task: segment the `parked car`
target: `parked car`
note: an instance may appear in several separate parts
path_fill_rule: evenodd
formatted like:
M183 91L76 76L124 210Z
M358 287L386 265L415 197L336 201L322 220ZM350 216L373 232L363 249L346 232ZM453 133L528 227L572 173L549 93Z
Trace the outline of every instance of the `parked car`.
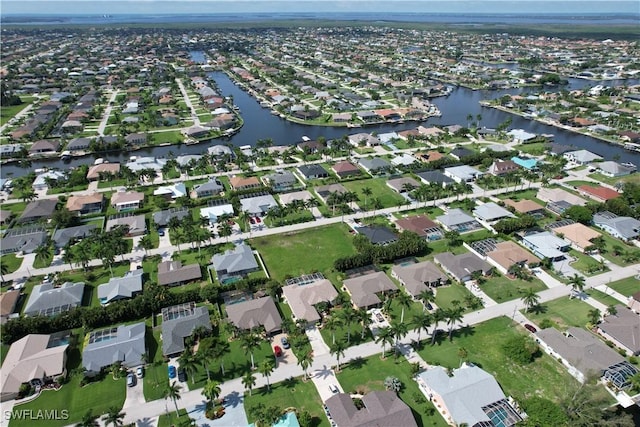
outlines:
M128 387L132 387L135 386L136 382L136 378L134 374L131 372L127 374L127 385Z
M282 352L282 348L278 346L274 346L274 353L276 357L278 357L282 356L283 350Z
M185 382L187 379L186 371L182 368L178 370L178 380L181 382Z
M142 367L138 367L136 370L136 377L140 379L142 379L144 376L144 368Z
M169 379L173 379L176 378L176 367L172 365L169 365L168 368L168 373Z
M165 236L165 232L164 229L158 229L157 231L159 236Z
M282 347L285 349L289 349L290 347L290 345L287 338L286 337L282 337L280 341L281 341Z
M261 218L259 217L255 217L255 220L257 224L261 223Z
M339 393L339 390L335 384L330 384L329 386L329 390L333 393L335 394Z
M537 332L537 330L533 325L529 324L524 324L525 329L526 329L532 333L533 333Z

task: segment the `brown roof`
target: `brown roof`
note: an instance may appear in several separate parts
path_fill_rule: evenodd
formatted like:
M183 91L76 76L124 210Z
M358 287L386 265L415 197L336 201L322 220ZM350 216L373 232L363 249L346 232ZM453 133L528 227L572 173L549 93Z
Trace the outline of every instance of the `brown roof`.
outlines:
M302 285L294 284L282 287L282 291L296 319L303 319L312 322L318 321L320 317L314 305L323 302L330 302L336 299L338 293L329 280L325 279L308 284Z
M387 291L397 291L398 289L388 276L381 271L345 280L343 284L348 291L354 304L358 307L367 307L381 303L381 299L375 294Z
M511 199L504 200L505 205L512 206L519 213L526 213L538 211L544 209L544 207L536 202L531 200L525 200L515 201Z
M260 181L255 177L249 177L247 178L243 177L235 176L230 178L230 183L232 188L236 189L240 189L248 187L260 186Z
M423 161L428 162L436 161L439 160L444 157L444 155L438 151L432 150L433 151L429 151L426 153L420 153L416 154L416 157Z
M140 201L140 202L144 200L144 193L133 191L126 191L124 192L117 192L112 194L111 199L111 204L114 205L133 202L136 201Z
M82 210L84 206L88 204L101 203L104 199L103 193L96 193L91 194L87 195L74 195L70 196L66 203L66 207L69 211L73 212Z
M504 241L496 244L496 249L487 253L488 257L507 270L517 263L524 263L528 264L538 262L540 261L540 259L528 251L512 241Z
M621 195L617 191L605 187L597 186L593 186L583 185L577 188L580 192L597 199L606 201L612 199L619 197Z
M0 316L4 317L8 316L13 313L17 302L20 296L20 292L16 290L11 290L6 292L5 292L0 295Z
M361 170L356 166L348 161L342 161L340 162L335 164L332 168L336 173L355 172L359 172Z
M565 226L554 228L553 231L557 234L563 234L565 238L583 249L592 245L591 240L600 236L602 234L580 223L574 223Z
M233 304L227 304L225 307L229 320L237 327L244 330L252 329L260 326L264 327L267 333L278 332L281 328L282 319L273 300L270 296L263 297Z
M418 215L400 219L396 222L397 227L401 230L405 230L414 232L423 237L428 234L426 230L435 228L439 229L439 225L424 215Z
M199 264L193 264L182 266L181 261L164 261L158 264L158 285L169 285L200 279L202 276L200 266Z
M427 284L438 283L445 283L449 278L433 263L429 261L424 261L419 263L407 265L408 266L396 265L392 267L393 273L405 287L409 294L415 297L419 295L423 291L429 289Z
M87 179L98 179L101 172L104 173L117 174L120 170L120 163L102 163L104 164L94 165L89 167L87 174Z

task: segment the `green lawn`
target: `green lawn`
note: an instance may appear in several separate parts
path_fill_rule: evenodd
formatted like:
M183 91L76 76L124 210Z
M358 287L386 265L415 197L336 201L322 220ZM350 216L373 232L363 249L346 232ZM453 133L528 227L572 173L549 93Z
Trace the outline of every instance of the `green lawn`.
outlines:
M547 149L551 146L545 142L536 142L538 143L522 144L517 145L513 148L521 151L525 153L538 156L544 154Z
M581 252L571 249L568 253L577 260L571 263L570 262L570 266L588 276L602 273L601 267L598 261L592 257ZM608 267L605 266L605 269L608 270Z
M341 371L337 374L337 378L346 393L364 393L377 390L385 390L384 381L387 376L397 377L401 382L402 386L399 396L411 409L418 426L446 426L444 419L436 412L432 404L424 397L417 384L412 378L409 362L403 358L395 359L391 356L387 356L383 361L378 354L370 357L354 361L341 367Z
M635 277L631 277L623 279L607 284L609 287L626 296L631 296L640 290L640 281Z
M549 319L554 325L558 329L564 330L572 326L582 327L588 323L588 313L592 308L590 305L576 298L570 299L567 297L563 297L541 304L541 312L532 312L526 313L527 317L538 324L544 319Z
M607 306L622 304L619 300L596 289L590 289L585 291L585 293L594 299L598 301Z
M168 368L167 364L164 360L162 353L160 335L160 329L153 330L148 326L145 339L150 362L145 368L145 376L143 380L143 390L146 401L151 401L163 398L165 388L168 384Z
M458 283L453 284L436 288L436 293L435 304L440 308L446 309L453 307L452 301L458 301L464 305L464 301L467 296L473 294L463 286ZM467 308L465 312L472 311Z
M537 292L548 288L539 279L533 278L531 281L527 281L519 279L511 279L501 274L499 277L488 277L485 283L479 286L490 298L499 303L520 298L526 289L533 289Z
M295 408L296 412L307 411L311 416L313 421L312 426L317 427L329 426L329 422L322 408L322 402L312 381L304 381L300 378L296 378L271 385L270 391L265 387L258 389L253 389L251 397L247 391L244 397L244 404L248 420L251 423L256 421L256 409L260 404L266 408L271 407L275 407L283 411L289 408ZM258 378L261 374L253 374Z
M98 297L97 290L98 285L107 283L112 276L108 267L102 266L90 267L86 273L82 268L69 271L61 272L58 277L61 282L85 282L85 287L83 301L83 305L97 307L101 305ZM130 268L129 262L124 263L120 262L112 266L113 277L122 277Z
M36 256L33 263L33 267L36 268L45 268L50 266L54 256L53 249L52 247L49 247L47 251L45 256Z
M13 253L7 254L0 257L0 263L6 270L6 274L12 273L18 270L23 262L23 258L19 258Z
M186 425L190 425L187 421L189 420L188 415L185 409L180 409L177 416L175 410L175 405L171 402L167 401L167 405L168 413L160 415L158 422L158 427L170 427L180 425L185 425L181 423L186 423Z
M354 254L355 250L352 243L352 239L345 224L337 224L329 226L311 229L305 231L255 238L250 241L252 247L259 251L271 277L281 282L288 276L294 277L318 271L323 272L326 276L333 272L333 262L337 258Z
M467 350L469 360L495 376L507 395L511 395L519 402L534 396L543 396L553 400L562 395L568 385L575 383L574 379L568 374L561 364L545 354L538 357L531 364L521 365L514 362L504 354L501 348L502 344L513 336L526 331L506 317L500 317L474 326L463 331L456 332L451 342L443 335L434 346L427 345L418 352L427 363L440 365L450 368L457 368L460 364L458 352L461 347Z
M377 197L384 208L394 207L405 200L405 199L386 185L387 178L374 178L372 179L368 179L344 182L342 183L345 188L356 193L360 199L357 203L359 207L364 210L373 210L374 206L372 202ZM362 189L366 187L370 188L372 192L372 195L367 197L365 202L365 197L362 191Z
M21 111L28 106L30 102L25 102L23 97L23 101L20 105L4 106L0 110L0 125L4 125L6 123Z

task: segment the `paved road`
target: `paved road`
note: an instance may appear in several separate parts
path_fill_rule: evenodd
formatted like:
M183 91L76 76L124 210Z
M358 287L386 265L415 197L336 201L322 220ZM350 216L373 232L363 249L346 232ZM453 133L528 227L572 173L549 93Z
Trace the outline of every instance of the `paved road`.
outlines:
M185 103L187 107L191 112L191 117L194 122L194 126L201 126L201 122L196 110L192 103L190 99L187 91L182 81L180 78L176 78L175 80L183 97Z
M115 103L116 98L118 94L118 90L113 90L107 103L107 107L106 107L102 118L97 130L98 136L104 136L104 132L108 124L108 120L110 116Z

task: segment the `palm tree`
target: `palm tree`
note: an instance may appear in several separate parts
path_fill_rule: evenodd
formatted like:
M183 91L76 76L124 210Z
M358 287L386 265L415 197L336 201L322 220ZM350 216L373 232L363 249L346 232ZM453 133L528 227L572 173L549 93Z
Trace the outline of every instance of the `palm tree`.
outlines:
M401 307L402 308L401 312L401 316L400 323L404 323L404 319L405 309L411 307L412 299L407 293L400 291L394 298Z
M343 357L346 349L346 346L344 342L340 341L339 341L330 346L330 353L336 357L337 363L337 371L340 371L340 358Z
M400 339L404 338L408 333L408 326L403 323L395 323L391 325L391 329L394 340L395 354L398 355L398 347Z
M379 329L375 341L377 343L381 343L383 352L382 357L385 358L385 349L387 344L393 344L393 333L390 327L384 327Z
M176 411L176 416L180 417L179 416L179 412L177 404L177 401L181 399L180 391L182 387L174 380L172 383L167 386L164 392L164 399L168 398L172 400L174 404Z
M228 243L229 237L232 233L233 231L231 225L229 225L227 221L225 221L219 225L218 232L220 237L224 237L226 238L226 242Z
M463 361L465 361L468 357L468 352L464 347L460 347L458 350L458 356L460 359L460 366L462 366Z
M144 249L145 253L146 256L148 252L148 250L153 248L153 244L149 235L148 234L143 236L142 237L139 242L139 247L143 249Z
M274 363L271 359L265 359L267 360L263 360L258 369L258 370L265 378L267 382L267 389L270 390L270 386L269 379L271 373L275 370Z
M98 416L94 415L91 409L89 409L82 418L80 422L76 424L76 427L98 427L99 425L98 421L97 420Z
M46 243L39 246L35 249L35 259L41 261L39 262L44 262L48 257L50 253L50 246Z
M302 368L304 372L305 378L305 380L308 379L308 374L307 370L311 365L313 362L313 353L310 351L308 351L304 353L298 358L298 363Z
M521 299L524 304L525 304L526 308L526 312L529 312L530 309L538 305L540 298L539 296L534 289L530 288L529 288L524 291L523 297L522 295Z
M256 378L249 369L242 378L241 383L246 387L244 388L249 390L250 397L252 394L252 388L255 386L256 382Z
M213 346L214 350L214 358L220 361L221 368L221 372L223 376L225 375L224 362L224 358L227 354L231 352L229 343L225 340L220 340L218 339Z
M209 400L210 403L213 403L219 396L221 392L220 383L216 381L208 380L207 381L201 392L202 395Z
M608 306L606 312L608 316L616 316L618 312L616 306L612 304Z
M126 414L120 411L118 407L113 406L108 409L107 413L102 417L102 421L104 421L106 427L111 424L115 427L120 427L124 425L123 420Z
M412 324L418 331L418 337L417 341L420 342L420 336L422 329L428 334L428 329L431 325L432 320L432 316L430 314L423 311L415 314L412 319Z
M9 270L8 265L7 267L6 263L0 263L0 281L4 283L5 282L4 277L5 274L8 274Z
M63 254L62 257L62 261L69 264L71 270L73 270L73 267L72 262L74 261L75 257L73 253L69 247Z
M253 354L254 350L260 347L262 340L258 336L258 335L252 332L244 333L240 338L242 344L242 348L250 354L251 362L251 367L253 371L255 369L254 356Z
M448 333L450 342L452 340L452 336L453 330L455 324L462 320L463 316L463 311L462 307L457 307L446 311L447 326L449 324L449 333Z
M428 304L434 301L435 301L435 295L432 289L428 288L422 291L418 294L418 298L423 304L423 311L426 311Z
M364 208L365 212L367 209L367 205L368 197L372 195L372 191L370 187L363 187L361 191L362 191L362 193L365 197L365 201Z
M575 274L569 278L569 285L571 286L572 290L571 294L570 295L570 299L572 299L574 294L581 294L584 289L585 285L585 281L584 277L577 274Z
M217 356L215 349L216 342L212 341L209 345L200 345L197 353L200 360L205 368L207 375L207 379L210 380L211 378L210 374L209 363L215 360Z
M195 381L195 372L200 363L197 356L193 352L191 347L187 346L181 355L178 359L178 362L181 368L187 372L191 378L193 384Z
M360 309L356 311L357 315L357 316L362 327L361 332L361 340L364 340L365 334L369 327L373 322L373 320L370 314L364 309Z
M345 326L347 330L347 344L351 343L350 342L350 327L352 323L356 320L357 316L356 312L351 306L347 306L340 312L340 316L343 321Z
M336 344L335 335L335 330L343 325L343 322L341 318L336 314L337 315L332 315L328 317L325 321L324 326L328 328L332 333L332 344Z
M589 309L588 315L590 322L594 325L598 324L600 320L601 316L601 311L595 308L590 310Z

